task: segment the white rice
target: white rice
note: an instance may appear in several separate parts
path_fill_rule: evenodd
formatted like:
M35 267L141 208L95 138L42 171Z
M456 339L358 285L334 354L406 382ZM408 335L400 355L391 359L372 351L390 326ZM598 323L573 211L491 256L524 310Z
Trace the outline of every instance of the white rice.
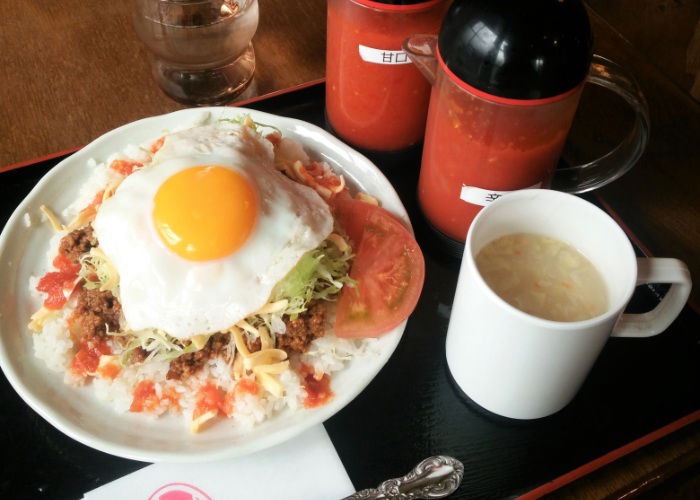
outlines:
M34 352L35 356L43 361L50 370L62 373L66 370L75 353L65 317L62 315L50 318L44 322L43 331L39 334L32 334Z

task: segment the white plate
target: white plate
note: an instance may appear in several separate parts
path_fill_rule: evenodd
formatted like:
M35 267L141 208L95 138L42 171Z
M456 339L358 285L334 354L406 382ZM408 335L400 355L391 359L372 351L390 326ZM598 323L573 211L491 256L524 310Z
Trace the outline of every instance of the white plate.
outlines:
M62 432L86 445L117 456L151 462L200 462L239 456L266 448L291 438L308 428L331 417L359 394L382 368L395 349L403 333L405 323L378 339L377 352L354 359L332 377L333 401L317 409L281 412L244 434L225 419L197 436L190 434L183 418L177 415L154 418L140 414L120 414L96 399L89 387L77 388L64 384L60 375L47 369L33 354L31 334L26 327L30 315L40 305L29 293L28 278L44 270L51 229L47 223L39 224L39 205L46 204L59 213L76 197L80 186L90 173L87 159L106 160L110 154L122 152L125 147L155 140L167 132L190 125L204 112L210 112L213 118L230 118L246 112L256 121L278 127L286 136L300 141L314 159L326 161L356 187L379 198L384 206L410 224L405 210L392 186L380 171L366 158L318 127L305 122L242 108L215 107L183 110L134 122L109 132L63 161L45 175L15 211L0 236L0 365L15 390L34 410ZM30 214L34 222L28 229L23 222L24 213Z

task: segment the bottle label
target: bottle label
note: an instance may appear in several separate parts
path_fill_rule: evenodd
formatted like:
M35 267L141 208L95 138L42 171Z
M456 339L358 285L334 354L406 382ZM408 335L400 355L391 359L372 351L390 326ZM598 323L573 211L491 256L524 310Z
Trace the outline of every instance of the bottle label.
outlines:
M386 50L373 48L359 44L359 54L363 61L376 64L395 65L410 64L411 62L406 52L402 50Z
M472 186L463 185L460 194L460 199L469 203L482 206L485 206L506 194L514 191L503 191L489 190ZM542 181L531 186L522 189L532 189L542 187Z

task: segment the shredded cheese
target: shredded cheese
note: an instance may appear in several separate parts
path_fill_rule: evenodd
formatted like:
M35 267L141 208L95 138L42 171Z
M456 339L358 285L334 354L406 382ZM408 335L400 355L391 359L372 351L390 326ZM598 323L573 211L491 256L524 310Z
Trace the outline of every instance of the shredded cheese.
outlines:
M91 260L85 256L80 259L81 265L87 264L87 268L95 272L100 278L100 283L99 290L104 291L116 289L119 283L119 276L116 269L111 261L100 247L92 247L88 255L98 260ZM83 274L82 278L88 280ZM104 282L101 281L104 278Z
M233 364L233 373L234 379L238 380L248 372L252 372L257 381L266 390L277 397L281 397L284 393L284 387L276 376L289 369L289 362L287 358L287 354L284 350L274 348L272 339L266 327L255 328L245 321L241 321L229 329L234 338L237 354ZM253 353L249 350L244 337L243 330L261 339L261 349Z
M269 350L274 348L274 342L267 328L262 325L258 330L260 341L261 339L261 350Z
M59 221L55 214L49 208L42 204L40 207L41 212L46 216L55 232L60 232L66 230L66 226L59 222Z
M283 299L275 302L270 302L266 304L258 310L255 314L267 314L274 313L282 311L286 309L288 305L288 299Z
M190 422L190 432L195 434L201 431L206 423L213 419L217 416L218 412L215 410L210 410Z
M346 253L352 250L343 237L336 233L331 233L327 239L331 241L342 253Z
M81 211L65 228L67 231L72 231L81 227L89 223L95 218L96 214L96 209L87 207L88 208Z
M257 366L267 365L286 360L287 356L286 352L281 349L271 349L262 349L250 354L250 356L244 358L244 368L247 370L251 370Z
M362 192L358 192L355 197L355 199L371 204L371 205L380 206L379 200L372 196Z
M206 345L210 335L202 334L198 334L200 335L193 335L190 339L192 343L198 351L199 350L200 350Z
M281 384L276 378L271 375L267 373L258 371L259 372L254 372L259 383L269 392L278 398L283 396L284 392L283 386Z
M39 310L38 310L30 317L30 321L28 325L29 330L37 333L42 331L44 322L57 312L42 306Z
M344 176L342 174L338 176L339 181L339 185L334 188L331 189L332 192L336 194L340 193L345 187L346 185Z
M258 330L244 320L241 320L235 325L239 328L253 335L257 338L258 334Z
M114 181L106 186L103 193L101 200L103 202L113 196L116 190L123 180L123 177Z

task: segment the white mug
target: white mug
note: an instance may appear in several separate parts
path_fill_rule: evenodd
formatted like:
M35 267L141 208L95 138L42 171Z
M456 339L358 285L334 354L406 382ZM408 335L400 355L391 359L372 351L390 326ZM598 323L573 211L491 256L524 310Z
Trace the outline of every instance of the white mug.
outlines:
M473 222L468 233L446 340L446 354L449 369L456 383L475 403L496 414L517 419L533 419L547 416L560 410L573 399L609 337L648 337L664 331L680 313L687 300L691 287L690 273L684 263L676 259L656 258L636 258L629 240L612 218L591 203L572 195L552 190L530 189L510 193L495 201L480 212ZM535 317L511 306L491 289L477 270L474 258L486 244L502 236L516 233L537 233L566 242L587 257L602 275L608 294L608 308L605 313L585 321L559 322ZM653 310L643 314L622 314L636 286L645 283L672 283L669 292Z

